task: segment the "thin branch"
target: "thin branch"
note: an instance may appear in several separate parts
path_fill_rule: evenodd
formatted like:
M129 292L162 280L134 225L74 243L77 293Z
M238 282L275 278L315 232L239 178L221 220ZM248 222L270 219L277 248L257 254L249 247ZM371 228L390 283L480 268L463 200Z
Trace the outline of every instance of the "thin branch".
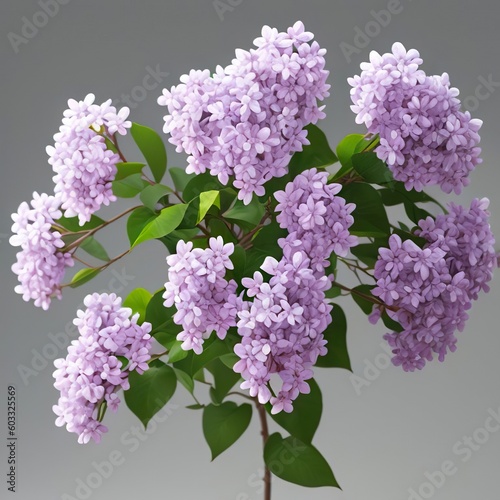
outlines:
M119 155L122 162L126 163L127 161L118 144L118 142L116 132L111 136L109 134L108 137L111 141L115 147Z
M255 399L255 402L259 415L261 426L261 434L262 436L263 446L264 448L269 437L269 430L268 428L266 411L264 406ZM271 500L271 472L269 468L265 464L264 481L264 486L265 488L264 493L264 500Z
M393 306L389 306L375 297L367 295L357 290L353 289L334 281L334 286L336 286L342 290L349 292L350 294L354 294L359 296L366 300L375 304L383 307L392 311L397 312L399 309Z
M100 225L94 228L87 231L83 231L84 234L79 238L64 248L65 252L77 247L87 238L91 236L100 230L112 223L131 212L141 206L135 206L128 209L107 221L105 221ZM82 231L80 231L74 234L80 234Z
M233 395L236 396L241 396L241 397L249 400L254 402L255 400L256 399L252 397L242 393L235 391L231 392L230 392L226 395L229 396Z

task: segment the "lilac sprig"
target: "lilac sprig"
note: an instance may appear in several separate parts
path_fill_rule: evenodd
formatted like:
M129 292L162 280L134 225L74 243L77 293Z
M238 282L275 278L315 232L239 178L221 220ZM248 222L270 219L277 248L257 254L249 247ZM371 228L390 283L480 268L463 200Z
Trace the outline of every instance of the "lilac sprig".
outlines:
M34 300L34 305L47 311L53 297L61 298L61 284L67 267L72 267L74 263L71 253L62 250L65 245L60 232L53 229L54 221L61 217L59 197L50 196L44 193L40 195L34 191L31 203L22 202L16 214L12 214L13 223L12 230L13 234L9 241L11 245L21 247L21 251L17 253L17 261L12 265L12 270L18 277L20 284L15 287L15 291L23 296L24 301Z
M308 393L310 389L307 380L313 377L312 368L318 357L326 354L326 341L323 336L323 332L331 321L332 306L327 303L324 292L330 288L331 282L327 276L317 277L313 271L310 260L303 251L293 251L289 248L284 250L283 258L279 261L268 256L260 268L271 276L269 282L264 281L263 275L259 272L255 272L253 278L244 278L242 283L247 290L247 296L254 300L244 302L242 310L238 312L238 332L241 336L241 342L233 349L240 359L234 366L234 371L241 374L244 380L240 387L246 390L262 404L270 402L272 406L272 413L291 412L293 408L293 402L300 393ZM272 374L278 374L282 382L275 396L271 391L270 386Z
M90 220L91 214L117 200L112 191L112 183L117 171L116 165L120 160L120 156L107 148L104 134L111 136L117 133L125 136L132 123L127 120L129 109L124 107L118 111L111 104L111 99L100 105L94 104L95 96L89 93L84 100L79 102L72 99L68 101L69 108L65 112L59 132L54 135L54 145L46 148L54 172L55 192L61 199L61 207L67 217L78 216L81 225Z
M351 89L352 109L356 115L356 122L365 124L369 133L380 135L380 143L375 150L378 157L387 163L396 180L404 182L406 188L421 191L426 186L439 185L444 192L449 193L453 191L458 194L470 183L469 174L481 161L480 156L481 150L478 146L480 139L478 132L482 124L480 119L472 119L468 111L462 112L457 88L450 87L448 74L428 76L419 67L422 63L419 53L413 49L407 51L401 43L395 43L392 47L392 52L381 55L374 51L370 52L370 62L361 63L361 74L348 79Z
M175 306L177 310L173 318L175 323L182 326L183 330L177 335L177 339L182 341L181 349L192 350L197 354L202 354L204 341L215 331L219 339L224 339L230 327L236 326L236 315L241 306L241 299L236 296L237 283L233 280L227 281L225 278L226 270L235 268L229 256L234 252L234 243L224 244L221 236L209 239L209 249L193 248L193 242L179 241L176 248L176 253L167 257L167 262L169 266L167 283L165 283L164 304L167 307Z
M261 37L254 41L257 48L249 51L238 49L232 63L225 68L218 66L212 77L209 70L191 72L181 78L181 84L164 91L157 103L168 108L163 132L170 134L169 141L176 146L176 151L188 153L187 172L199 174L207 170L226 186L230 177L234 177L233 185L238 191L238 196L245 204L249 203L254 192L258 197L264 194L263 186L270 178L285 176L292 155L309 143L305 126L324 117L323 108L317 105L329 95L324 56L326 52L313 40L313 35L305 30L303 23L298 22L283 33L265 25Z
M387 309L388 315L403 325L402 333L391 332L385 336L394 353L393 363L407 371L422 369L427 361L432 361L434 352L442 362L447 352L456 350L456 331L462 331L468 316L467 312L481 290L488 291L488 283L491 279L498 260L493 246L495 242L488 220L488 199L474 199L469 210L461 206L451 205L449 214L437 216L435 220L430 217L419 222L418 235L426 239L428 243L422 249L410 240L402 241L398 235L392 235L389 240L389 248L381 248L375 268L376 288L371 292L396 311ZM375 323L380 315L380 308L376 307L371 319Z
M142 373L148 369L152 339L149 334L152 328L150 323L137 324L139 314L133 314L130 308L121 307L122 300L114 294L99 294L95 293L84 298L85 311L79 310L74 323L78 328L80 335L68 348L68 357L55 360L54 387L61 392L57 405L53 405L53 411L57 415L56 426L66 425L67 430L78 434L78 443L85 444L92 440L99 442L103 433L107 432L107 428L98 419L99 406L105 402L112 411L116 411L120 401L115 392L120 389L127 390L129 386L128 377L130 372L135 371ZM128 361L127 366L123 366L119 357L125 357Z
M288 233L287 237L279 240L279 244L283 249L290 248L296 251L303 251L311 261L311 268L319 275L324 274L324 268L329 265L328 260L332 252L339 256L346 256L350 248L358 244L358 238L350 234L349 229L354 222L352 213L356 206L352 203L346 203L345 199L338 195L342 188L340 184L327 184L328 178L328 172L319 172L314 168L305 171L297 176L293 181L287 184L284 191L277 191L274 195L278 203L275 210L279 213L276 218L281 227L287 229Z

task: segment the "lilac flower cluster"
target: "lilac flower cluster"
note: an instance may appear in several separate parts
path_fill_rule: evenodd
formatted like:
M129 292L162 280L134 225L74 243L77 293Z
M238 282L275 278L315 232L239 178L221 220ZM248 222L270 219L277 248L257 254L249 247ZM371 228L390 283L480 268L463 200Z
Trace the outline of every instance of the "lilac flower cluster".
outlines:
M486 210L489 203L488 199L476 200L472 202L470 210L452 204L449 215L440 215L434 220L430 217L419 222L420 230L416 232L428 242L423 249L410 240L402 241L398 235L392 235L389 240L390 248L381 248L375 268L376 288L371 292L386 304L388 314L402 325L404 331L390 333L385 336L395 354L393 361L396 366L402 365L405 372L423 368L427 360L431 362L434 353L438 354L438 360L443 361L448 350L452 352L456 349L456 330L462 331L468 316L466 312L471 306L471 301L476 299L480 290L488 290L487 282L492 278L493 269L497 263L494 247L494 239L488 221L489 214Z
M241 307L241 299L236 296L237 283L232 279L228 282L225 278L226 270L235 268L229 257L234 251L234 243L225 244L220 236L216 238L210 238L208 249L193 248L193 242L179 241L176 248L176 253L167 257L167 262L169 266L168 281L165 285L164 304L167 308L175 305L177 311L173 318L175 323L182 326L183 330L178 334L177 339L183 342L181 346L184 350L192 350L197 354L202 354L204 341L214 330L220 339L224 339L229 328L236 325L236 313Z
M467 176L481 161L479 144L480 140L478 132L482 124L481 120L471 118L470 113L460 111L459 90L450 86L448 74L428 76L419 67L422 62L418 52L412 49L407 52L402 44L394 43L392 52L381 55L374 51L370 52L370 62L361 64L362 73L348 80L351 86L352 110L357 114L356 123L365 123L369 132L380 136L380 143L376 150L378 157L387 163L396 180L404 182L407 189L423 190L424 186L439 185L445 193L458 193L471 182Z
M427 240L430 246L438 246L447 252L446 257L446 263L452 274L463 272L469 281L469 288L468 292L471 299L477 300L479 291L489 292L488 282L493 278L493 271L496 266L495 239L490 228L488 207L490 202L486 197L482 199L474 199L469 210L460 205L450 204L448 215L438 215L435 220L430 217L419 222L420 229L415 232Z
M116 165L120 160L119 156L107 148L104 136L97 132L105 132L110 135L117 133L125 135L132 122L126 120L130 110L125 107L117 111L111 104L111 99L100 105L94 104L95 95L89 93L83 101L78 102L72 99L68 101L69 108L64 113L63 121L58 133L54 135L55 145L46 147L50 162L54 171L55 193L60 196L63 209L67 217L78 216L81 225L90 220L91 215L103 205L107 205L116 199L112 192L112 182L116 174Z
M259 403L272 403L272 413L293 411L292 403L300 393L308 393L311 389L306 381L314 376L312 368L318 357L326 354L326 341L322 334L331 321L332 306L327 303L324 292L331 287L330 279L324 275L317 277L311 268L311 261L302 250L294 251L291 246L284 250L283 258L279 261L268 256L260 268L272 276L268 284L260 272L255 272L253 278L244 278L242 283L247 289L247 295L253 298L253 302L245 302L239 313L238 332L242 337L241 342L235 346L234 351L241 358L234 366L234 371L242 374L244 381L241 385L241 389L248 389L252 397L258 396ZM279 392L273 397L269 385L273 374L278 374L281 380Z
M56 197L45 194L40 195L35 192L30 205L24 201L19 207L18 212L12 215L14 223L12 227L13 235L10 239L10 245L21 247L21 251L17 253L17 262L13 264L12 271L17 274L20 284L15 287L16 292L23 295L25 302L33 298L35 306L48 310L53 295L61 299L61 291L60 287L66 268L74 265L71 253L60 251L65 245L59 232L51 229L55 219L61 218L60 202Z
M200 174L208 170L225 185L233 175L234 185L239 191L238 196L248 205L254 193L259 196L264 194L263 184L271 178L285 176L290 157L308 143L304 127L324 117L323 107L318 107L318 102L329 96L324 56L326 52L313 40L313 34L305 30L303 23L298 22L285 33L279 33L276 29L264 26L262 36L254 41L257 48L246 51L238 49L231 65L224 68L218 66L213 77L208 70L193 71L181 78L181 83L169 91L165 89L158 100L159 104L168 108L163 131L171 135L169 141L176 146L178 152L184 151L189 155L187 172Z
M68 354L66 358L57 359L54 363L57 369L54 373L55 382L53 386L61 392L57 405L53 405L53 411L57 415L56 426L66 425L67 430L78 434L78 442L85 444L92 439L96 442L100 441L102 433L107 432L107 428L98 420L98 411L101 404L105 402L112 411L116 411L120 400L115 392L121 388L125 390L129 389L128 374L134 370L142 374L148 367L152 340L150 334L151 324L145 322L140 327L137 323L138 314L131 316L132 309L121 307L122 301L116 294L99 294L95 293L84 298L85 311L79 310L74 321L81 336L68 347ZM123 366L118 356L127 358L128 366Z
M279 203L275 209L279 213L277 220L282 228L286 228L289 233L285 239L281 239L279 243L282 248L288 247L305 252L311 262L311 268L320 275L324 274L324 268L328 266L328 259L332 252L340 256L345 256L351 247L357 245L357 238L349 234L349 227L355 222L351 214L355 207L354 203L346 203L344 199L338 195L342 188L340 184L327 184L328 172L318 172L315 168L305 171L287 184L284 191L278 191L274 195Z

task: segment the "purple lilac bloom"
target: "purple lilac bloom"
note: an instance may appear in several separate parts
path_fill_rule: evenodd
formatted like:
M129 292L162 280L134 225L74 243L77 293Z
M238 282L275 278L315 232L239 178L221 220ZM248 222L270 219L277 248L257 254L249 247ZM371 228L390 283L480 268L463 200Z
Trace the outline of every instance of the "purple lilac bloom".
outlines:
M214 330L220 339L224 339L230 327L236 326L236 315L241 306L241 301L236 294L237 285L234 280L226 281L225 276L227 269L233 269L233 264L229 257L234 251L234 243L224 244L221 236L209 239L209 249L193 248L193 242L179 241L176 248L176 253L167 257L167 262L169 266L168 275L168 281L165 285L164 304L167 308L175 305L177 311L173 318L175 323L182 326L183 330L178 334L177 339L183 342L181 346L184 350L192 350L197 354L202 354L204 341Z
M208 170L225 185L234 175L234 187L239 190L238 196L248 205L254 193L259 196L264 194L263 184L271 178L285 176L290 157L308 144L306 126L324 117L323 108L317 105L329 95L324 56L326 52L313 40L313 34L305 31L303 23L299 22L283 33L265 25L261 37L254 41L257 48L249 51L238 49L231 64L225 68L218 66L212 77L209 70L191 72L181 78L181 83L169 91L165 89L158 100L159 104L168 108L163 132L170 134L169 140L179 152L183 151L188 154L188 173L202 173Z
M48 310L52 297L61 298L61 290L60 286L63 279L66 267L70 267L74 264L71 253L60 251L65 245L59 232L52 229L53 222L61 216L60 201L57 197L34 193L30 205L24 201L19 207L18 212L12 215L14 223L12 227L13 234L10 239L10 245L21 247L21 251L17 253L17 261L12 267L12 271L17 274L20 284L15 287L16 292L23 295L24 301L34 300L34 305Z
M253 278L244 278L242 283L247 289L247 297L253 297L253 302L245 302L239 312L238 331L242 338L240 343L235 346L234 351L241 358L234 366L234 371L241 373L244 381L241 385L241 389L248 389L252 397L257 396L260 403L271 402L273 414L282 411L289 412L293 411L293 402L300 393L308 393L310 389L307 380L313 377L312 368L318 357L326 354L326 341L323 336L323 332L331 321L332 306L328 304L324 292L331 287L331 280L325 276L318 277L312 270L310 260L303 251L294 251L290 248L285 248L283 257L280 261L268 256L260 268L272 276L267 284L260 272L255 272ZM276 373L281 381L276 397L272 396L270 387L273 383L271 376Z
M115 392L121 388L125 390L129 388L128 374L135 370L140 374L148 369L152 339L150 335L151 323L144 322L140 327L137 323L139 314L132 315L132 309L121 307L122 300L114 294L101 294L93 293L84 299L85 311L79 310L74 323L78 328L80 335L68 348L68 354L66 358L57 359L54 363L56 370L53 375L55 379L54 387L61 392L57 405L53 405L53 411L57 415L56 426L66 425L67 431L78 433L78 443L85 444L92 439L96 442L100 441L102 433L107 432L107 428L97 419L100 404L105 403L115 412L120 401ZM127 358L128 364L125 368L118 356Z
M439 185L445 193L458 193L469 184L469 173L481 162L478 132L482 124L481 120L471 118L470 113L460 111L459 90L450 86L448 74L428 76L418 67L423 63L417 50L407 51L401 43L394 43L392 52L381 55L374 51L370 52L370 62L361 64L362 73L347 80L351 86L352 110L357 115L356 122L365 124L369 132L380 136L380 143L376 150L377 156L387 163L396 180L403 181L408 190L413 188L420 192L425 186Z
M132 122L126 120L130 110L125 107L117 111L109 100L100 105L94 104L95 95L89 93L83 101L78 102L72 99L68 101L69 108L65 112L59 132L54 135L55 145L46 147L50 162L54 171L55 193L59 195L62 203L61 207L67 217L78 216L81 225L90 220L91 215L103 205L108 205L116 199L112 191L112 183L116 174L116 165L120 160L119 155L108 149L104 137L101 133L125 135Z
M470 211L461 206L451 205L449 214L437 216L436 221L430 217L419 222L420 229L416 232L429 242L422 249L410 240L402 242L399 236L393 234L389 240L390 248L381 248L375 268L376 288L371 292L387 306L387 313L403 326L402 333L391 332L385 336L395 354L393 361L396 366L401 365L406 372L420 369L438 353L438 360L443 361L448 350L456 351L456 330L462 331L468 316L466 312L471 306L471 301L477 299L479 291L489 289L487 284L497 263L493 237L488 221L489 214L486 210L490 202L486 199L472 201ZM375 310L370 319L375 322L380 314Z
M472 300L477 300L479 291L489 292L488 282L492 279L494 267L497 267L494 237L489 222L489 202L487 198L473 200L470 209L450 203L449 214L437 216L435 220L430 217L419 222L420 229L416 231L418 235L426 239L431 247L437 246L447 252L446 261L451 273L454 274L463 271L470 284L468 292Z
M279 203L275 209L279 213L277 220L282 228L287 228L289 235L278 242L282 248L290 247L296 250L304 251L311 260L311 266L313 270L321 275L328 264L327 260L332 252L340 256L345 256L351 247L357 245L357 238L349 234L349 228L355 220L351 214L355 207L354 203L346 203L344 199L338 195L342 188L341 184L327 184L328 172L319 172L314 168L301 173L291 182L286 185L285 190L276 192L274 196Z

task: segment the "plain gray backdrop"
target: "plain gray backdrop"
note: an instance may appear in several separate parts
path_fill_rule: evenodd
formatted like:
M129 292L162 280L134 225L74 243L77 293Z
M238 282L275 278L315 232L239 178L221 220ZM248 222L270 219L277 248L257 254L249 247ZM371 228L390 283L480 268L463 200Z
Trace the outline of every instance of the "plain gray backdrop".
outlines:
M386 52L396 40L421 52L427 74L447 72L476 117L483 118L482 141L484 163L473 173L471 186L458 198L433 191L441 200L468 203L473 197L490 197L493 229L500 238L500 171L498 164L500 99L499 6L492 0L409 0L343 1L227 0L218 3L219 13L211 0L147 0L67 0L48 16L35 0L1 0L0 17L2 91L0 212L1 348L0 428L1 498L53 500L88 497L92 500L147 498L223 500L252 500L260 498L261 441L256 417L240 441L212 463L201 431L201 413L184 409L191 402L185 390L178 388L169 417L135 441L130 439L140 423L123 404L118 413L105 416L110 430L101 444L77 445L76 436L56 427L51 407L57 401L50 358L64 356L64 346L56 347L49 334L60 338L86 293L120 288L122 296L138 285L154 291L167 280L163 245L150 241L114 267L123 283L109 269L94 281L74 290L66 289L62 301L54 301L48 313L26 303L13 290L17 280L10 270L16 251L9 246L10 214L35 191L50 192L53 186L45 149L57 130L68 98L82 99L89 91L96 94L98 102L130 93L133 102L132 119L161 131L164 110L155 103L162 88L176 84L180 76L193 68L211 68L229 63L236 48L249 48L265 23L283 30L300 18L326 49L332 94L327 101L327 117L321 124L333 146L346 134L360 130L354 124L346 79L357 72L371 50ZM309 490L274 479L274 499L408 500L411 487L423 497L439 500L498 499L498 473L500 462L500 436L488 415L500 410L500 382L498 310L500 287L498 278L474 306L465 332L459 334L458 352L448 356L445 363L432 362L421 372L410 374L387 364L382 326L372 327L348 298L342 301L349 318L348 340L355 380L345 370L316 370L324 398L324 416L314 442L331 464L344 491L324 488ZM18 490L15 495L7 491L6 406L8 383L17 387L18 413ZM102 235L101 239L116 254L127 244L122 225ZM94 466L110 459L119 455L121 464L97 476ZM22 41L23 17L40 25ZM185 159L169 146L169 165L184 166ZM140 89L148 72L158 69L163 74L146 82L150 90ZM76 491L80 480L92 483L90 492ZM448 462L451 475L432 474ZM374 13L390 8L394 11L389 20ZM105 213L117 213L124 204L120 202ZM126 152L140 158L127 141ZM347 43L357 50L346 58ZM425 475L431 474L435 487Z

